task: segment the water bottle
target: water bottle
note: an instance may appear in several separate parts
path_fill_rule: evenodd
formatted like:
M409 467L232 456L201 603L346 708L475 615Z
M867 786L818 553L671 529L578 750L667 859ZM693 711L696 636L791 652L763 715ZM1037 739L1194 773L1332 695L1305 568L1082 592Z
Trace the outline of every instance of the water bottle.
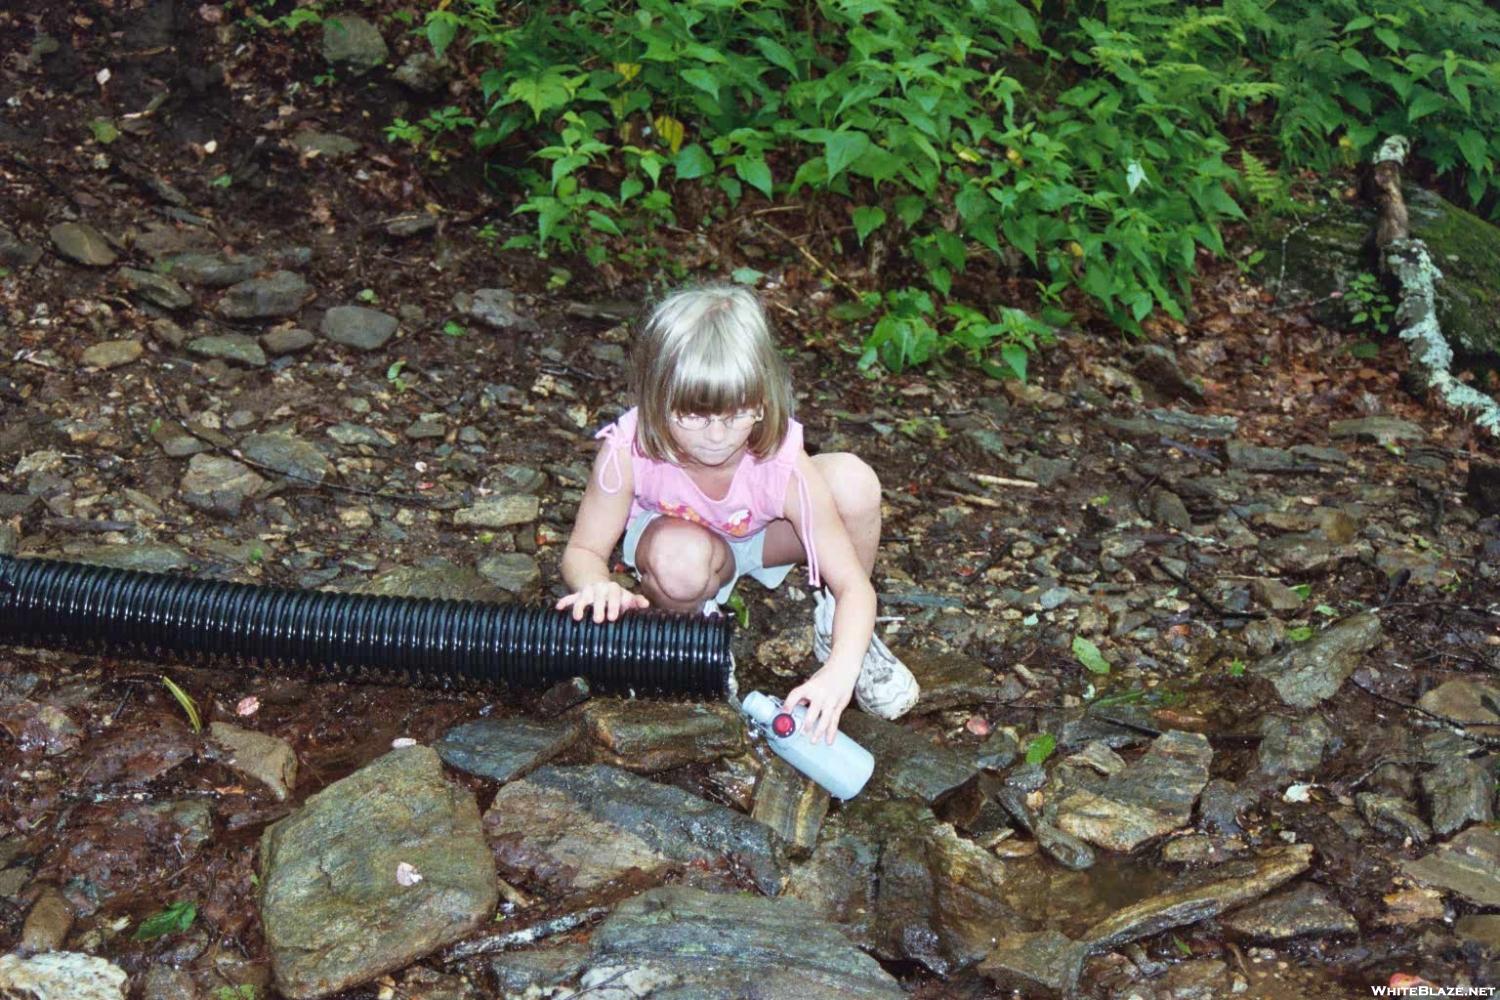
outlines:
M741 701L741 711L763 735L771 749L800 772L825 789L830 795L843 800L851 799L861 791L873 772L874 758L870 752L840 731L831 745L824 742L813 743L804 724L806 709L803 705L788 711L780 699L757 692L750 692Z

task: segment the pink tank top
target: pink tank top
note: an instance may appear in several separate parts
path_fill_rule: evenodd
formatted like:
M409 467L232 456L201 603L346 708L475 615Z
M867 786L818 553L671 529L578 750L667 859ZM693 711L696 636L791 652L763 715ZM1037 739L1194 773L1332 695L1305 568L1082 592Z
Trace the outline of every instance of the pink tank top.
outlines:
M784 517L788 485L795 479L804 534L803 543L807 553L810 586L821 586L813 531L811 503L804 477L795 465L803 449L803 428L799 422L790 419L786 436L778 451L762 461L747 451L736 468L726 495L720 500L706 496L679 465L646 457L636 442L638 411L633 407L596 434L610 450L599 472L598 485L603 492L616 495L624 485L619 453L629 445L634 484L630 521L643 512L655 512L700 524L731 541L740 541L764 530L769 522Z

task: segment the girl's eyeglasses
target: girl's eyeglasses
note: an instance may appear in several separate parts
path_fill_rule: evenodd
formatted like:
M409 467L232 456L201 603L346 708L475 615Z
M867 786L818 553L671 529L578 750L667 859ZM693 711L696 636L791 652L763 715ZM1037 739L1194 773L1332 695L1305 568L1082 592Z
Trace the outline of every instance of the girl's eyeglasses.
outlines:
M729 414L713 416L693 413L674 413L671 417L677 426L685 430L698 431L706 429L711 423L720 422L727 430L737 431L746 429L761 419L763 415L760 408L739 410Z

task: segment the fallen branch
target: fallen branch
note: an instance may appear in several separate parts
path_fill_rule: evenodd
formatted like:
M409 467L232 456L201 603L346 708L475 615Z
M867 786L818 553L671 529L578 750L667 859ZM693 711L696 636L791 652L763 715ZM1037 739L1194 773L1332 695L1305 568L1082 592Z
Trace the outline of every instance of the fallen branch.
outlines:
M610 910L606 907L592 907L575 913L567 914L515 931L459 943L445 953L444 960L453 962L478 956L525 946L554 935L568 932L606 915Z
M1404 136L1393 136L1382 145L1374 158L1377 199L1381 214L1376 233L1381 269L1394 278L1399 288L1400 301L1396 314L1400 338L1408 343L1411 363L1447 405L1459 410L1474 412L1476 426L1500 437L1500 402L1452 376L1453 350L1444 336L1437 317L1436 284L1442 277L1423 241L1410 236L1405 205L1400 193L1399 170L1411 145Z

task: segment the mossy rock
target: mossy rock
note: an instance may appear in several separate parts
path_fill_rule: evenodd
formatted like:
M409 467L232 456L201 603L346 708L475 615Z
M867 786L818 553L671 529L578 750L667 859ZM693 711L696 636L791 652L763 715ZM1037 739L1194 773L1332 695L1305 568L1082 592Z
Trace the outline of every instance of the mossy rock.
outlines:
M1438 319L1451 345L1462 355L1500 359L1500 288L1492 279L1500 270L1500 229L1429 191L1409 186L1404 189L1413 235L1423 240L1444 276L1438 284ZM1317 302L1312 315L1320 322L1334 326L1349 325L1352 315L1348 300L1328 296L1348 291L1355 276L1377 270L1372 239L1377 213L1368 206L1338 203L1325 206L1324 214L1287 238L1295 223L1281 222L1265 236L1265 254L1256 277L1274 290L1280 281L1279 303ZM1285 239L1285 267L1283 272L1283 239Z

